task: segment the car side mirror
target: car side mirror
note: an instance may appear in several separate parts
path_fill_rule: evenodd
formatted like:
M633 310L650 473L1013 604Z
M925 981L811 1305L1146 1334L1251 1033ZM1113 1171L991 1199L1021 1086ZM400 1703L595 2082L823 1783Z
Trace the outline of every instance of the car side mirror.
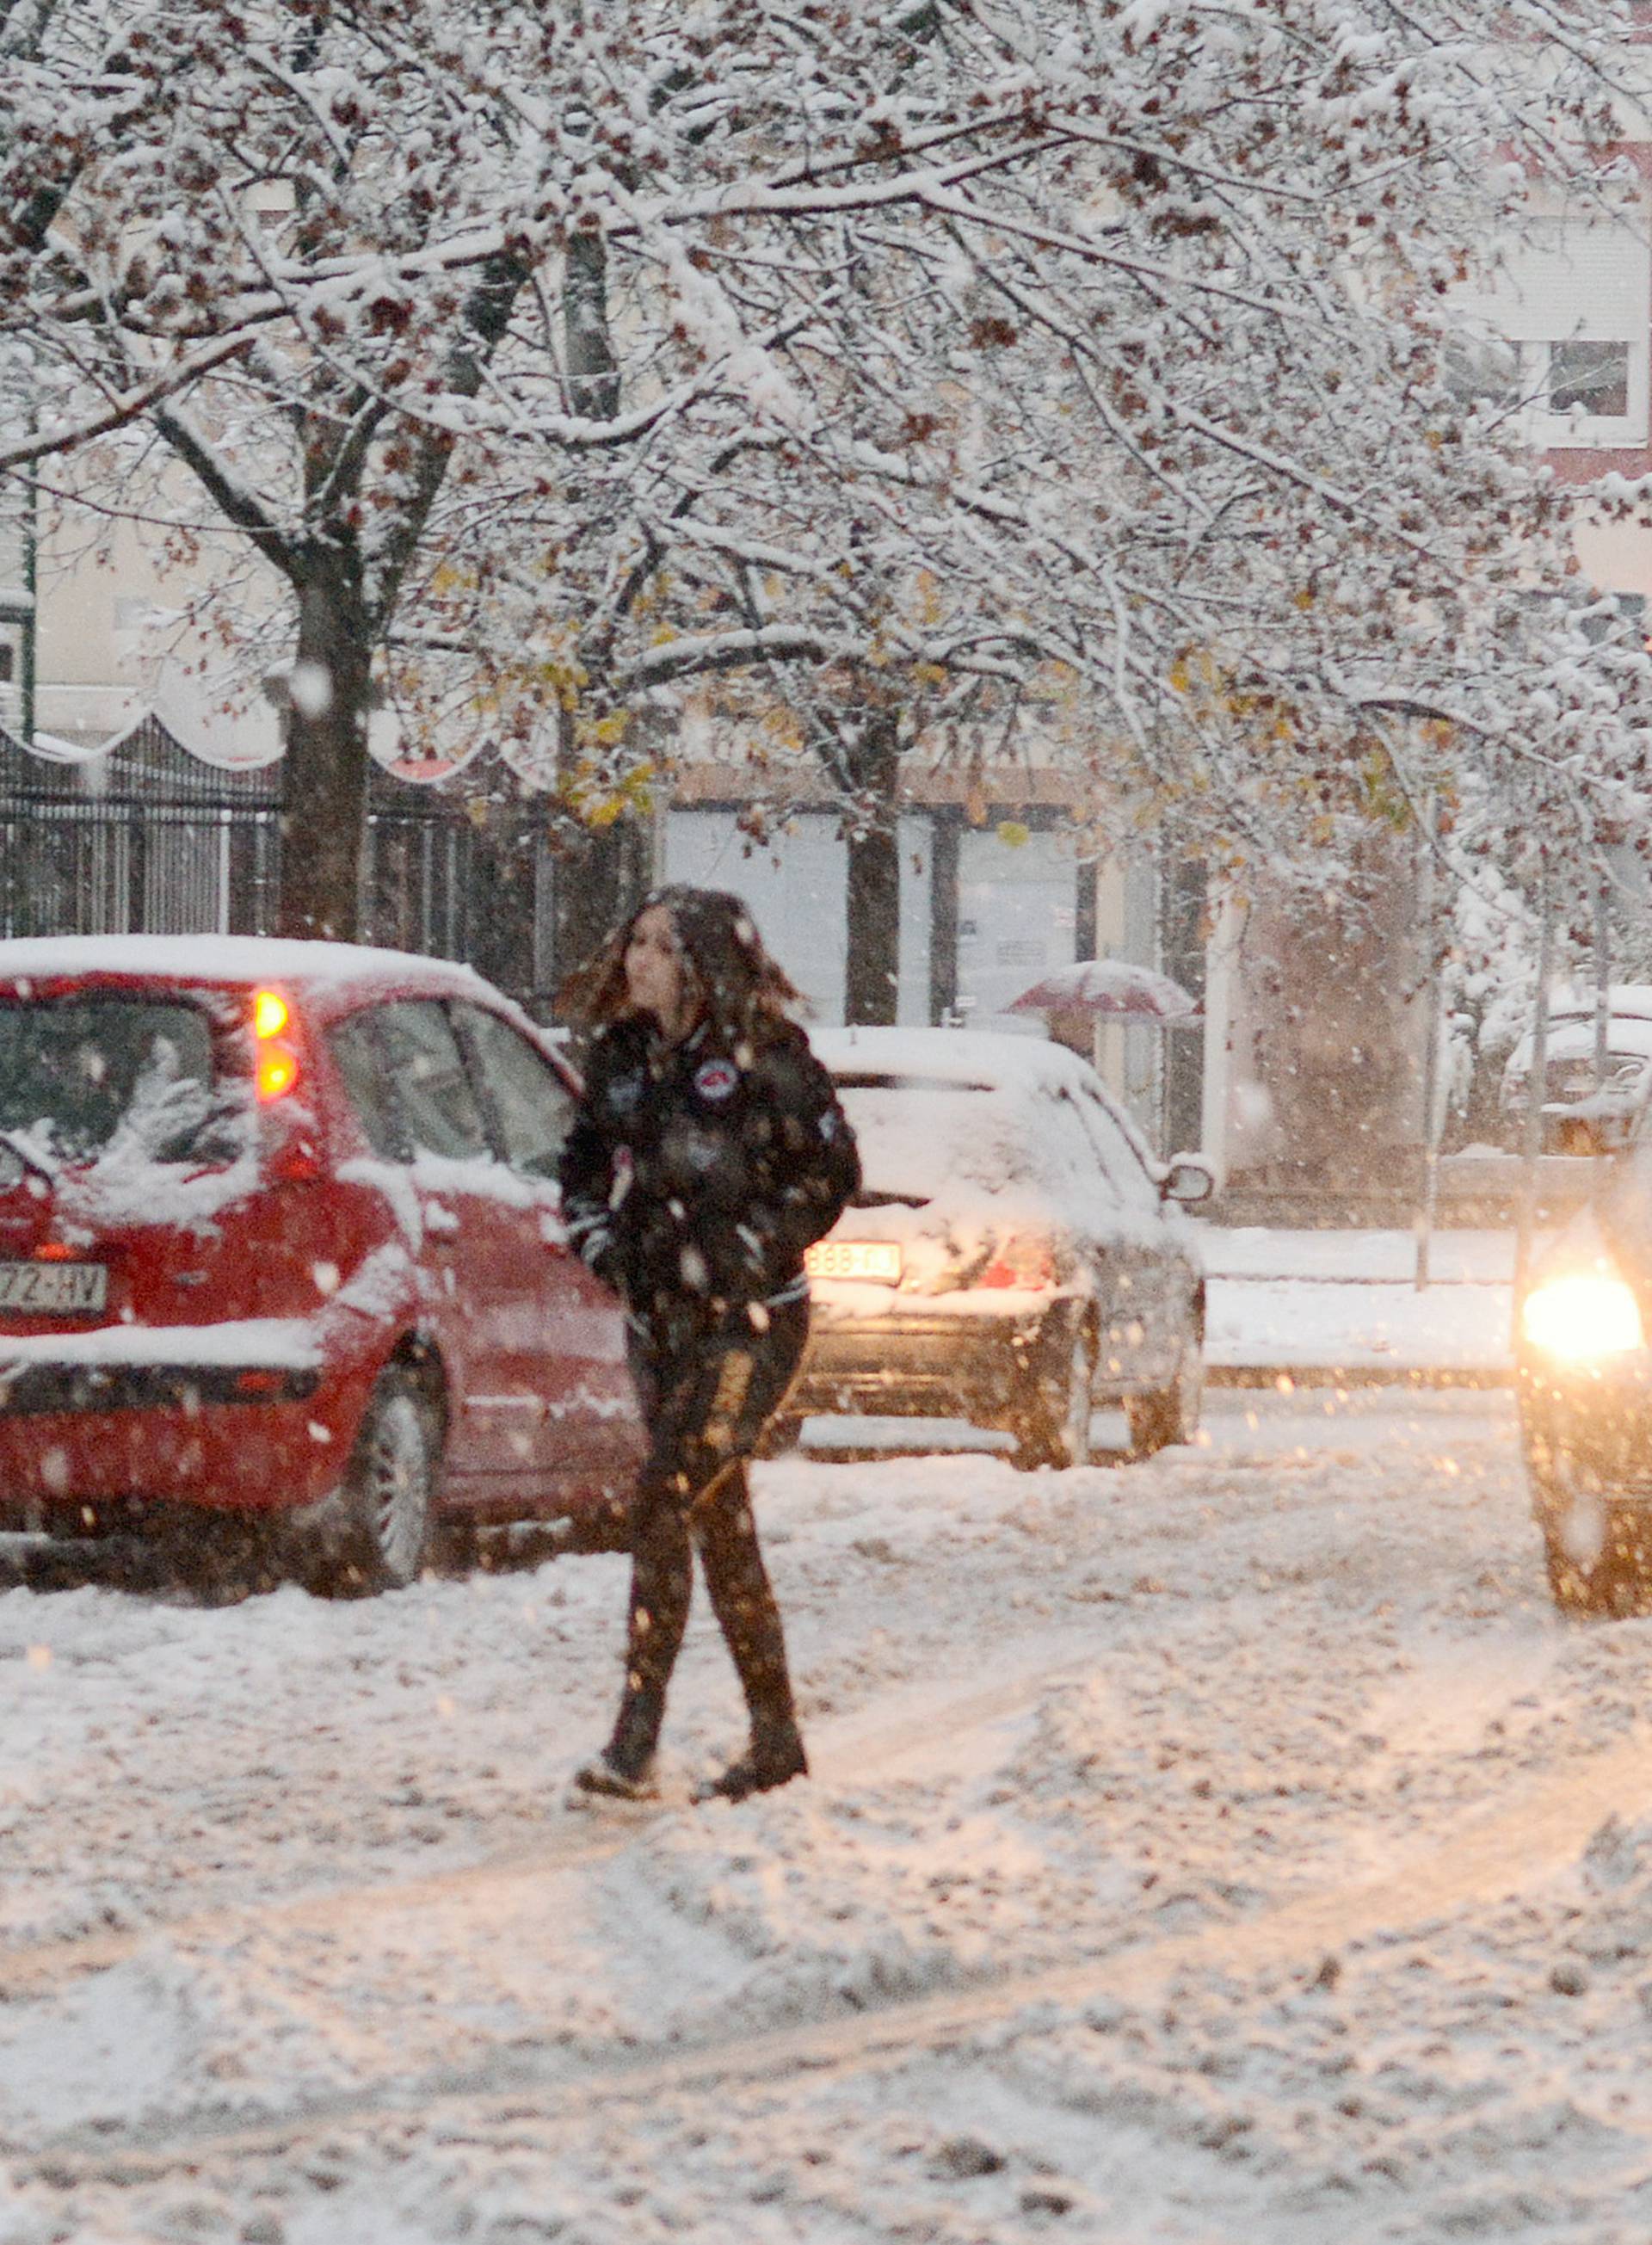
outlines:
M1178 1154L1170 1160L1160 1186L1161 1197L1188 1207L1209 1200L1215 1190L1215 1174L1201 1156Z

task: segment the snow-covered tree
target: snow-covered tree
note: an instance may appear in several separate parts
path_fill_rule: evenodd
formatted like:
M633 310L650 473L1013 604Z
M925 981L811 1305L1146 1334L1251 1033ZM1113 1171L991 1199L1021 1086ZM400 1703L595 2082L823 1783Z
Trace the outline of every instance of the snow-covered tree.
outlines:
M1116 833L1171 812L1219 865L1335 867L1364 821L1402 823L1473 769L1487 838L1519 824L1559 849L1642 816L1642 657L1584 636L1564 499L1441 373L1451 289L1529 191L1587 196L1617 127L1610 73L1630 11L1616 0L1516 0L1490 13L1446 0L902 0L868 8L841 0L324 0L274 7L250 0L12 0L0 14L9 100L0 156L0 322L29 336L42 370L37 432L0 465L98 439L133 461L158 437L283 581L291 638L289 925L349 932L373 666L410 725L486 731L545 770L573 810L606 817L635 775L641 716L710 675L789 702L862 829L885 831L891 747L1014 720L1073 770L1094 825Z

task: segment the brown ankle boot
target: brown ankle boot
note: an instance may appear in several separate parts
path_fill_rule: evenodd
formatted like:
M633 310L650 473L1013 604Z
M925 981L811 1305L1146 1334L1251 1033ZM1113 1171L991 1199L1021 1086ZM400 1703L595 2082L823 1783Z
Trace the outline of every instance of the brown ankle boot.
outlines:
M754 1794L775 1789L809 1772L803 1744L794 1724L758 1739L755 1735L748 1750L715 1778L705 1781L694 1789L694 1800L702 1802L720 1799L738 1802Z
M574 1795L648 1802L659 1798L659 1790L654 1778L652 1760L643 1764L640 1770L633 1774L614 1760L612 1748L606 1748L580 1766L571 1781Z

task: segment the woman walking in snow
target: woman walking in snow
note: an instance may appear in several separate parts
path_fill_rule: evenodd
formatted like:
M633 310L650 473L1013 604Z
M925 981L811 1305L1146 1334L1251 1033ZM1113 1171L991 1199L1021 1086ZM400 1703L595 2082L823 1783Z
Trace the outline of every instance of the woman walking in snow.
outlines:
M764 948L741 901L724 892L674 885L653 892L574 981L571 1002L599 1028L586 1060L586 1094L559 1169L565 1218L577 1251L627 1304L632 1366L651 1443L630 1512L633 1568L626 1680L611 1740L575 1774L576 1794L648 1798L667 1688L689 1612L694 1548L749 1707L749 1748L696 1797L738 1800L806 1773L780 1621L753 1523L745 1462L793 1381L808 1333L809 1300L802 1252L830 1227L859 1182L858 1156L830 1082L788 1012L799 994Z

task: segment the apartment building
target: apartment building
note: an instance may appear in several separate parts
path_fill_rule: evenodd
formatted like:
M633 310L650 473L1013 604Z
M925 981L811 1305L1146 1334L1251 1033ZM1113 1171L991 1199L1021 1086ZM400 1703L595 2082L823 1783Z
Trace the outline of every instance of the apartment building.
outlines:
M1230 1181L1257 1196L1394 1198L1420 1169L1428 1048L1437 1014L1430 959L1449 899L1419 869L1412 852L1373 839L1360 911L1274 906L1265 898L1224 919L1219 940L1226 1005L1209 1069L1222 1082L1209 1136ZM1507 415L1557 478L1582 491L1606 476L1652 477L1652 127L1626 116L1622 181L1608 202L1570 206L1534 191L1527 228L1505 247L1492 278L1458 293L1452 375L1465 401L1487 401ZM1631 619L1652 614L1652 531L1592 516L1585 502L1575 539L1584 573Z

